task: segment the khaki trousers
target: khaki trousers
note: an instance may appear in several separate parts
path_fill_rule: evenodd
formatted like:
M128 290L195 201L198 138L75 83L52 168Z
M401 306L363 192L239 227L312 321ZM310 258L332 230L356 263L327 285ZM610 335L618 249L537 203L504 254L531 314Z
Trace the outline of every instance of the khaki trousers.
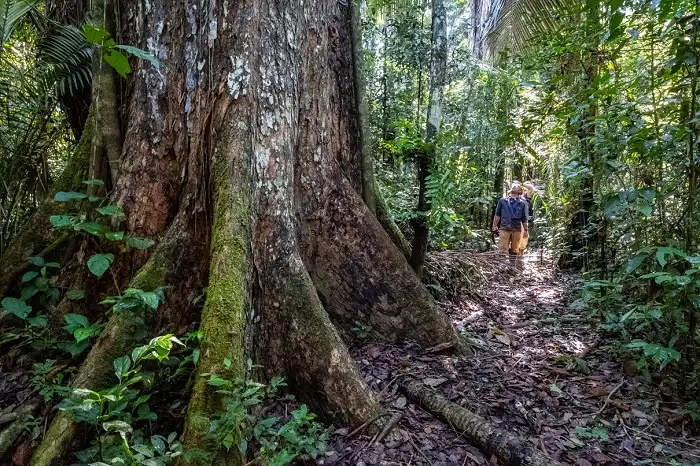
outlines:
M499 241L498 246L499 250L513 254L517 254L521 238L521 231L513 231L500 229L499 232Z
M519 243L518 252L519 255L523 255L525 249L528 243L528 241L529 237L526 237L522 236L522 230L521 233L521 238Z

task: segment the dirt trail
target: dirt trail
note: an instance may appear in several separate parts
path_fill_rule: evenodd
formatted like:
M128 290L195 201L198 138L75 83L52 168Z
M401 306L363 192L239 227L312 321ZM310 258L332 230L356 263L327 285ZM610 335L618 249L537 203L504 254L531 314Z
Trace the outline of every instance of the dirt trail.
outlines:
M464 465L497 464L494 458L488 458L453 430L404 398L394 383L395 374L409 373L451 400L476 412L494 425L526 439L550 457L565 464L581 465L664 464L700 464L700 439L692 437L682 407L664 387L639 377L626 377L613 347L602 347L597 323L569 304L576 277L556 272L546 258L534 252L514 268L500 258L490 254L472 256L465 261L472 264L472 286L458 294L459 299L442 302L457 327L471 334L477 353L472 357L429 356L412 344L396 345L367 344L356 349L354 354L368 384L376 391L391 414L404 414L397 426L385 440L371 445L371 438L357 434L350 439L342 429L333 436L332 453L317 464L388 465Z

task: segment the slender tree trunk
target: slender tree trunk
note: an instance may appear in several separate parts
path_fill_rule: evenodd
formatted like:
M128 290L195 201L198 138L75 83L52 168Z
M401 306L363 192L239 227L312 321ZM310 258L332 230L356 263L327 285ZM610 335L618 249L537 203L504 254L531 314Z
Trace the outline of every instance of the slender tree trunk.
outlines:
M426 148L419 153L417 162L419 186L418 199L414 223L414 236L412 246L411 265L418 276L422 277L424 263L429 241L428 215L431 208L431 204L427 194L426 182L435 161L435 152L436 136L440 128L442 117L442 99L446 76L447 54L447 36L446 11L442 0L432 0L430 89L428 113L426 128Z

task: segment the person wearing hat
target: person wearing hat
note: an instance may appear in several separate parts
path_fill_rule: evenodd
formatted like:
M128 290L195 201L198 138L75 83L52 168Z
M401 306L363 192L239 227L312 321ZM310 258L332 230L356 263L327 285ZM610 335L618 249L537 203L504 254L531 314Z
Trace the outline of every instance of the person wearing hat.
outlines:
M492 223L492 230L498 233L499 238L498 245L499 250L514 256L518 254L521 237L526 237L529 235L528 226L528 205L526 201L521 198L522 192L522 187L519 183L514 183L509 190L507 198L503 198L499 200Z

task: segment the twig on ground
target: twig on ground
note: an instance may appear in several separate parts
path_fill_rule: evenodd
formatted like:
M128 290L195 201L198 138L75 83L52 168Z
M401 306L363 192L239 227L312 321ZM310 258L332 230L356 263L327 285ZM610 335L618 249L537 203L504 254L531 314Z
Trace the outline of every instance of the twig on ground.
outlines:
M412 439L412 437L410 433L409 432L408 437L409 441L415 450L417 452L425 459L428 464L433 465L432 461L427 457L423 451L419 449L419 448Z
M523 355L509 368L504 372L507 373L514 369L524 358L525 356Z
M365 429L371 424L375 422L381 418L386 416L386 414L379 414L379 415L365 422L346 435L346 438L351 438L358 433L363 431Z
M404 414L400 412L393 415L392 417L384 427L380 433L376 436L370 444L370 446L376 443L381 443L402 418Z
M622 381L609 393L605 401L603 406L597 412L593 414L593 419L594 419L604 411L608 405L614 393L616 393L626 381L624 377L623 377Z

